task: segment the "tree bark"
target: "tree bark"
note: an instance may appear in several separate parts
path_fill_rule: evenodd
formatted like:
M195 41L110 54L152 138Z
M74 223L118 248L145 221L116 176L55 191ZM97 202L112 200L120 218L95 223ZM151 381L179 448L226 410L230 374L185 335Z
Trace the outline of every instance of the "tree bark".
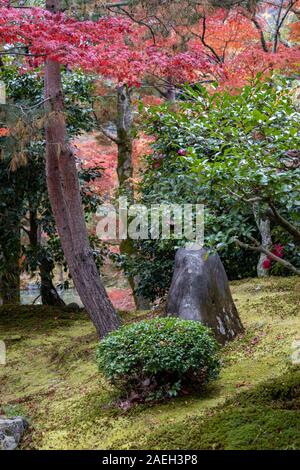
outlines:
M265 214L265 211L263 211L259 203L253 203L253 211L256 223L259 230L260 235L261 239L261 246L269 251L272 247L271 227L270 220ZM257 274L259 278L266 277L269 275L269 271L263 267L263 262L267 259L267 255L261 251L259 260L257 266Z
M46 133L46 168L48 192L51 205L62 247L73 281L80 297L95 327L100 338L120 325L119 319L106 292L96 266L90 245L82 207L78 177L74 155L68 142L61 83L61 69L59 63L47 59L45 67L45 106L47 114ZM54 13L60 11L60 0L46 0L46 9Z

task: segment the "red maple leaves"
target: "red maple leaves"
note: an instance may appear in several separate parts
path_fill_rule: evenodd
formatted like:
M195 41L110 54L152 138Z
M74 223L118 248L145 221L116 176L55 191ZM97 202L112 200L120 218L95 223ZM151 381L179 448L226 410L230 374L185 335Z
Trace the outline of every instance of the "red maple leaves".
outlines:
M240 8L235 8L229 12L221 8L207 13L192 27L180 27L178 32L172 32L168 38L158 38L155 45L147 33L147 28L132 22L128 19L112 17L104 17L96 21L80 21L61 13L53 14L41 8L32 8L20 9L9 7L7 0L1 0L0 41L11 52L17 54L19 46L26 46L29 52L27 59L27 66L34 67L40 66L48 58L70 67L80 68L88 72L92 72L120 83L139 86L144 79L150 76L168 79L174 84L200 81L204 78L217 79L223 87L235 88L243 85L260 72L263 76L273 71L290 74L299 68L300 58L300 49L297 43L300 37L299 20L291 24L288 44L279 39L276 48L272 47L272 32L266 19L270 9L273 16L277 14L275 4L272 8L262 1L262 7L254 13ZM179 48L180 36L185 33L191 38L186 42L185 51Z
M79 21L69 17L62 13L53 14L41 8L32 8L21 10L2 6L0 24L0 43L8 45L8 51L11 45L25 45L29 51L29 57L27 61L30 67L40 66L47 58L72 67L79 67L86 71L93 72L107 78L113 79L120 83L126 83L130 85L139 85L146 74L165 76L175 75L182 82L197 76L198 71L208 71L211 66L206 56L198 52L184 53L173 53L167 48L157 47L147 41L141 41L145 32L143 27L131 24L128 20L113 18L102 18L97 21ZM14 48L11 53L16 53Z

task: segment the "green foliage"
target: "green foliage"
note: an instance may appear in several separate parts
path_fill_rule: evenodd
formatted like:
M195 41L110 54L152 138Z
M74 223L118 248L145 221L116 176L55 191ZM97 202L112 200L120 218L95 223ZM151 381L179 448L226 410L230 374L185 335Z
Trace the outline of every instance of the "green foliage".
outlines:
M154 169L146 178L144 191L149 199L150 179L155 176L157 189L166 196L166 185L173 187L172 196L185 195L184 186L188 185L190 194L197 192L191 202L201 201L208 207L207 222L215 223L219 217L217 209L225 215L221 220L223 227L221 237L217 230L212 233L206 232L208 245L229 242L237 235L247 236L256 230L249 219L252 214L251 198L260 198L262 203L270 200L292 220L299 220L298 194L300 187L300 169L289 164L286 152L299 149L300 138L299 125L300 114L287 83L278 86L258 81L254 87L247 86L242 89L240 94L232 95L226 92L210 95L205 88L199 87L195 90L189 87L185 91L186 101L180 105L178 112L169 112L165 106L150 111L150 132L154 132L158 139L154 146L155 156L162 154L161 166L158 170ZM178 155L178 149L184 149L187 155ZM173 176L174 172L178 182Z
M295 226L299 225L300 164L297 168L297 151L300 147L299 119L300 113L288 83L269 83L258 80L254 86L246 86L236 95L216 91L211 94L203 87L185 87L182 92L183 101L172 108L167 104L149 109L145 131L156 137L152 154L146 157L147 164L140 188L142 203L150 205L156 203L205 204L205 243L208 248L218 251L230 279L255 276L258 254L237 248L236 239L249 242L249 235L259 240L259 234L255 219L253 205L256 200L256 210L263 217L271 202L283 217ZM171 260L178 245L183 244L185 240L151 240L137 244L139 256L136 260L127 262L129 271L137 272L137 261L140 265L141 283L139 287L145 296L152 297L156 295L149 281L152 267L154 279L159 280L161 271L165 280L162 288L169 284L172 271ZM300 256L295 241L286 231L272 223L273 242L283 244L285 248L284 256L296 265L300 267ZM278 265L274 264L273 274L287 274Z
M202 385L218 376L220 365L217 353L218 347L209 330L198 322L184 320L168 317L142 321L138 323L125 326L110 334L102 340L98 347L97 354L99 369L111 383L123 388L128 393L133 392L137 393L143 398L155 398L175 396L185 388L191 388Z
M3 150L3 157L0 163L0 196L1 202L0 209L1 221L0 251L3 255L0 259L0 273L5 270L8 263L8 257L12 256L18 260L20 256L20 228L28 228L28 222L23 219L28 212L34 214L37 229L48 234L47 242L42 245L37 243L23 244L22 250L26 257L24 268L32 273L37 270L42 260L47 259L51 264L53 261L62 263L66 266L50 205L47 190L45 164L45 151L43 95L43 78L39 71L31 71L20 75L17 67L11 66L5 66L0 71L0 79L6 84L7 104L1 106L0 125L14 129L16 122L20 122L23 133L12 131L8 137L0 139L1 146ZM62 74L62 85L64 93L68 133L70 137L93 130L95 123L92 107L93 77L85 75L79 71L72 71L64 70ZM100 201L99 195L87 186L103 173L101 168L84 169L78 162L81 193L87 219L95 212ZM96 237L91 237L91 243L96 263L100 266L103 260L103 248ZM17 154L16 166L12 172L11 164L14 159ZM18 157L18 153L24 154L25 159Z

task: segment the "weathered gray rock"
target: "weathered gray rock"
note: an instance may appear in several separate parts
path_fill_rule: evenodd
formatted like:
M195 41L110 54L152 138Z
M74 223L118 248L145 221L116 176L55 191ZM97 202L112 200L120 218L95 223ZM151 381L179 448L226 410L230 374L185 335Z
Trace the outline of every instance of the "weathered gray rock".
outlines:
M27 421L22 417L18 416L13 418L0 417L0 450L13 450L17 447L24 432L28 426Z
M167 314L186 319L199 321L212 329L217 340L222 344L232 339L244 330L231 295L227 276L222 263L218 255L209 254L205 249L197 250L179 249L176 254L175 263L175 268L171 285L168 297L166 310Z

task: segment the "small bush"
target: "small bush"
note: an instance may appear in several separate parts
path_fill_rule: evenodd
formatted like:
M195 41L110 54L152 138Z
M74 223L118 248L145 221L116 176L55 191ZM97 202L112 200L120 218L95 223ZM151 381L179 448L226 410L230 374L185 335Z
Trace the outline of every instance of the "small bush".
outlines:
M181 392L197 388L218 376L220 365L218 357L218 345L212 337L209 329L198 322L178 319L170 317L142 321L125 326L105 337L98 346L97 357L99 369L112 384L124 390L128 396L137 400L148 400L174 396Z

